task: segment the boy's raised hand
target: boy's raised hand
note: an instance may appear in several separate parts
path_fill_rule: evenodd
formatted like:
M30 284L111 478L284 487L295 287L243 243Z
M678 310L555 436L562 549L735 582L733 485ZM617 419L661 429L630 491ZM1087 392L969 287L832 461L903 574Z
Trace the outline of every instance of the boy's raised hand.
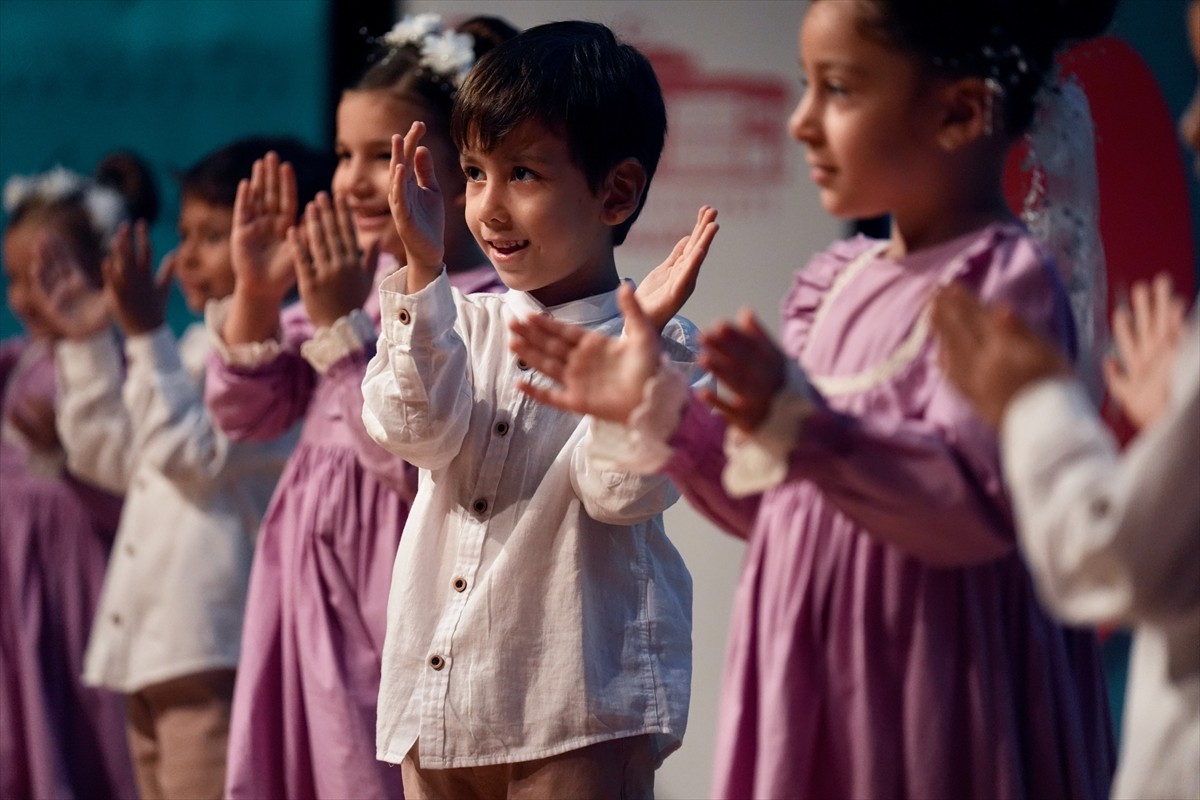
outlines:
M407 288L409 292L419 291L435 279L441 269L444 253L444 206L430 151L419 144L427 129L423 122L415 121L406 135L393 135L391 157L391 182L389 194L389 204L393 218L404 246L408 269Z
M378 240L364 253L359 249L350 210L344 198L339 198L335 206L327 193L321 192L306 207L302 225L288 229L287 236L301 299L313 324L318 327L328 327L355 309L363 306L372 288L379 251Z
M621 337L615 338L556 320L547 315L535 315L509 323L513 335L509 347L526 363L558 383L561 387L543 388L523 381L517 387L538 402L564 410L624 423L641 401L645 385L658 370L661 347L658 332L639 306L633 291L626 283L618 289L618 303L625 317L625 330Z
M700 268L707 255L709 247L719 227L716 221L717 211L707 205L700 208L695 226L690 235L680 240L665 261L650 272L637 287L636 296L638 303L653 326L661 333L672 316L678 313L694 291Z
M270 152L253 164L251 178L239 181L235 199L231 235L231 257L236 280L236 291L244 297L254 297L274 305L279 304L295 284L295 272L290 254L284 246L287 231L294 223L297 210L297 188L294 170L290 164L280 161L277 154Z
M1161 273L1151 283L1137 282L1131 288L1129 307L1121 306L1113 311L1112 329L1119 357L1105 358L1104 375L1109 392L1129 419L1140 429L1155 421L1166 409L1169 403L1171 379L1179 344L1183 337L1185 309L1184 301L1174 293L1169 274Z
M786 356L749 309L742 309L736 323L718 322L702 335L701 342L704 349L698 362L714 376L724 389L720 392L705 388L700 390L700 398L720 413L732 425L746 432L755 430L767 416L774 397L784 383Z
M174 259L169 256L156 276L152 270L151 251L146 223L140 219L132 228L125 222L119 227L109 254L101 264L107 297L113 314L119 326L131 337L151 332L163 325L165 320L165 294L169 286Z
M91 285L85 276L82 267L65 241L56 232L46 231L38 242L38 262L34 265L35 279L32 283L32 296L48 325L57 337L78 340L86 339L106 329L111 322L109 306L102 289Z

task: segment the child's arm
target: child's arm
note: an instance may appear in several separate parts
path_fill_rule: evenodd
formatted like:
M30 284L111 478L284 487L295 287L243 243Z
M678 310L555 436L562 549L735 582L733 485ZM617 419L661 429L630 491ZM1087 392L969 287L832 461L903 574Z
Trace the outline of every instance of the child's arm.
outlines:
M413 122L406 136L392 135L391 169L392 178L389 196L389 203L393 218L404 245L407 269L406 293L413 294L431 284L444 269L444 206L430 151L419 144L426 130L425 123Z
M362 420L369 435L384 448L418 467L433 470L447 465L458 452L467 431L473 402L468 347L454 325L458 317L457 302L466 302L452 293L446 273L417 293L405 293L408 283L406 267L386 278L380 286L381 331L376 352L368 365L362 384Z

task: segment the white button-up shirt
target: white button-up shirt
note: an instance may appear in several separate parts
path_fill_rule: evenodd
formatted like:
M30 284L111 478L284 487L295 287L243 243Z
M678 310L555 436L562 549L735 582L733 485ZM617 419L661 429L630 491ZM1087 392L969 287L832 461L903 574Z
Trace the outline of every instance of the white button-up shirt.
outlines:
M686 725L691 675L691 579L681 557L664 533L661 512L679 497L667 478L598 470L583 457L586 419L537 404L517 390L518 379L548 380L527 369L508 348L508 321L537 312L616 336L623 325L613 292L546 309L526 293L461 295L443 275L419 293L404 295L404 269L381 284L382 333L363 383L365 428L385 447L420 468L420 486L399 547L390 595L379 704L377 746L379 759L397 764L418 740L421 766L437 768L483 765L537 759L626 735L655 734L660 757L678 746ZM686 367L694 364L696 328L677 317L662 335L668 357Z
M85 659L84 682L128 693L157 683L206 670L236 667L255 534L283 465L295 441L295 432L267 443L232 443L213 426L201 398L208 339L202 325L192 325L178 344L168 327L126 340L127 371L122 363L119 344L110 331L82 342L64 341L57 345L58 425L71 470L84 479L126 497Z
M1162 418L1141 432L1122 455L1079 384L1068 380L1043 381L1020 393L1007 409L1002 428L1003 464L1018 516L1021 545L1045 603L1069 623L1115 622L1132 626L1134 634L1120 757L1113 792L1115 798L1200 798L1200 309L1196 309L1184 337L1172 378L1170 406Z

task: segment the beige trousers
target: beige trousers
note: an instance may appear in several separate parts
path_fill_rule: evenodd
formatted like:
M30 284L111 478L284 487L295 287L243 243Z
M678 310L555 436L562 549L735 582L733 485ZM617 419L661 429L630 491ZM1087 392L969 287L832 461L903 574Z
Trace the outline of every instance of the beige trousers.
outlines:
M406 800L546 800L653 800L655 757L651 735L642 735L603 742L542 759L489 766L442 769L425 769L420 766L416 744L402 762L402 776Z
M128 730L135 775L142 800L221 800L224 790L228 735L235 672L229 668L190 675L150 686L127 696Z

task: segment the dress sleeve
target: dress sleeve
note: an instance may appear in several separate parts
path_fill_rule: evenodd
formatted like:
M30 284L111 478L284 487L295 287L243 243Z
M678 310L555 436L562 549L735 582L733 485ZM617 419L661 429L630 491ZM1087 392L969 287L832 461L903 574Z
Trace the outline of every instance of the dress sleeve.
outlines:
M122 388L125 370L115 332L107 330L86 340L80 341L63 340L56 345L55 365L59 389L56 404L56 425L66 456L69 471L88 483L117 494L124 494L130 482L134 465L133 436L131 419L122 401Z
M989 561L1008 554L1015 545L1011 507L1000 476L997 438L940 373L932 340L917 355L929 396L919 417L884 423L870 416L852 416L829 411L815 413L805 422L790 457L788 480L808 480L842 511L874 535L931 564L941 566L964 566ZM969 284L987 303L1005 302L1036 329L1069 350L1073 341L1065 295L1050 263L1026 237L1017 237L990 245L962 260L958 271L948 277Z
M381 446L418 467L433 470L446 466L457 455L468 429L472 404L467 345L454 326L459 312L445 272L418 293L405 294L406 270L401 269L384 280L380 287L381 331L376 352L367 366L362 385L363 404L361 414L366 431Z
M1122 456L1078 381L1047 380L1022 392L1008 407L1002 426L1004 472L1012 491L1019 522L1021 544L1045 603L1065 619L1078 624L1102 622L1167 624L1194 619L1200 604L1200 496L1196 459L1200 449L1200 325L1194 316L1179 354L1173 378L1171 399L1167 414L1135 438Z
M300 354L300 345L311 336L311 326L296 306L282 314L282 338L271 347L255 347L256 356L245 360L231 354L232 348L225 346L221 334L224 304L211 304L206 311L206 323L215 348L209 358L205 386L205 401L217 426L233 441L268 441L283 435L307 413L318 376L315 370Z

